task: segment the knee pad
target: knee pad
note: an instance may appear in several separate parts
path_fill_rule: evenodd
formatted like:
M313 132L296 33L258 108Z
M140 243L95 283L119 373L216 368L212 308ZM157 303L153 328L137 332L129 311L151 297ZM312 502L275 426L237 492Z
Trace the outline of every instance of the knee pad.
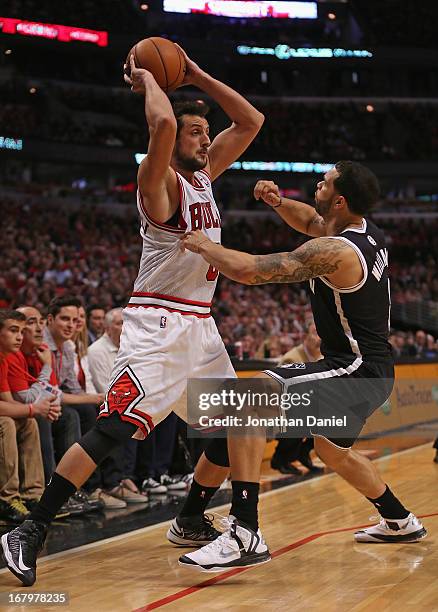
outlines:
M98 420L95 426L84 435L78 443L96 464L100 464L111 452L115 448L129 440L137 429L135 425L121 420L118 414L114 414L109 417Z
M210 462L216 465L223 467L229 467L230 465L228 453L227 438L214 438L211 442L205 451L205 455Z

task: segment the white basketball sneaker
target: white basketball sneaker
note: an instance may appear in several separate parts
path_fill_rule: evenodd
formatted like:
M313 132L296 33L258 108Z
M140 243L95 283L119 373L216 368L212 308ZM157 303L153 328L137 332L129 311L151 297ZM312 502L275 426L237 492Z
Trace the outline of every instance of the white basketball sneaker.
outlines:
M231 516L223 520L222 526L226 528L225 532L212 542L196 551L180 556L179 565L204 572L219 572L228 570L233 568L251 566L265 563L271 560L269 550L260 531L256 533L246 525L238 522L236 518Z
M404 519L398 520L381 518L380 523L356 532L354 535L356 542L391 543L408 543L417 542L423 539L427 536L427 531L416 516L411 513Z

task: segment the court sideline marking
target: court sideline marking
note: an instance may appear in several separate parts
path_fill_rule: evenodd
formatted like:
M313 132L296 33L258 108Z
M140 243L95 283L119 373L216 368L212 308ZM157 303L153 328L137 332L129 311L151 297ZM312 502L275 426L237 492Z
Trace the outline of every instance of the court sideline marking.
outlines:
M233 569L227 572L222 573L195 585L186 588L158 600L152 602L143 607L137 608L132 612L147 612L169 604L217 583L242 573L251 569L255 569L259 566L250 566L246 567ZM366 524L314 533L302 539L285 546L271 553L272 560L273 559L284 554L320 538L327 535L360 529L368 527L369 523ZM438 512L418 516L424 518L438 516Z
M132 531L107 538L94 542L42 557L38 562L38 566L49 561L73 554L86 552L91 549L110 544L117 541L140 535L161 527L169 525L170 520L167 520ZM297 483L292 483L283 487L265 492L260 495L261 498L268 497L299 487L313 483L320 482L321 480L337 476L335 472L319 476ZM394 457L410 453L425 448L430 448L430 442L424 444L405 449L373 460L373 462L384 462ZM229 503L207 509L210 512L214 511L216 512L227 508ZM0 575L9 572L7 567L0 569Z

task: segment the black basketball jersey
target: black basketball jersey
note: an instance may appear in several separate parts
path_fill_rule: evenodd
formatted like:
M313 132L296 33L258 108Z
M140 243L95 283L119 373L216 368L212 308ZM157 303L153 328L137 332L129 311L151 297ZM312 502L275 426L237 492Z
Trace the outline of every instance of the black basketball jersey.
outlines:
M388 341L390 312L390 299L388 269L388 255L383 232L373 223L363 218L362 228L346 229L333 239L346 241L355 250L361 262L364 274L363 278L356 286L342 290L334 287L324 276L310 280L311 300L315 324L321 340L321 352L326 357L336 357L358 366L365 361L373 361L392 360L391 348Z

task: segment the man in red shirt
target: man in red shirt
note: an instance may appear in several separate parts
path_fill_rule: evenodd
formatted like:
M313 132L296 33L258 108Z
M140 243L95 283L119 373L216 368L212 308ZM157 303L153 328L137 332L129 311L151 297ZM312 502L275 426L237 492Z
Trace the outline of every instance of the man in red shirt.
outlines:
M17 309L26 319L23 331L23 340L20 351L8 354L8 383L14 399L24 403L34 403L41 398L57 397L56 403L60 404L62 393L59 389L51 351L43 342L43 330L45 326L44 318L38 309L30 306L24 306ZM81 438L79 418L75 412L61 411L58 419L54 421L40 416L36 418L39 430L45 478L47 484L56 466L55 456L60 457L75 442Z
M0 315L0 518L19 523L26 518L29 509L24 505L38 500L43 492L44 480L42 460L39 439L38 427L33 417L39 415L55 420L61 409L52 403L53 399L42 399L34 403L25 404L14 401L9 388L7 355L20 351L25 321L25 317L22 313L12 310L1 310Z

